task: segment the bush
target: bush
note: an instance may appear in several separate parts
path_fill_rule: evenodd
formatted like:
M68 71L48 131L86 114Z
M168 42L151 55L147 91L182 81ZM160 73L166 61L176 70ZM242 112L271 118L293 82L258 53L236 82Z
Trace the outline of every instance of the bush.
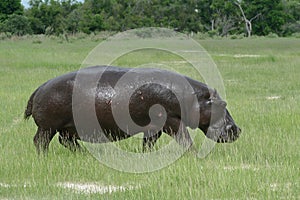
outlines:
M33 34L43 34L45 33L45 29L43 24L41 20L37 18L32 18L34 17L28 19L29 21L30 26L32 30Z
M285 24L282 28L283 30L283 34L286 36L289 36L295 34L300 33L300 21L297 21L293 23L289 23Z
M194 34L193 38L197 40L204 40L210 37L209 36L207 33L201 32L196 33L198 34Z
M0 40L4 40L9 38L11 36L3 33L0 33ZM1 30L1 26L0 28Z
M40 40L33 40L32 43L35 44L41 44L43 42Z
M296 32L298 33L294 33L293 32L292 37L299 38L300 38L300 32Z
M235 35L230 35L230 39L243 39L244 38L244 34L233 34Z
M210 38L211 37L212 38L218 35L218 31L214 30L211 30L207 32Z
M275 33L270 33L265 37L270 38L278 38L279 36Z
M13 14L9 16L8 19L3 22L1 26L2 32L9 33L10 33L13 35L22 36L27 34L31 34L32 32L29 22L29 21L27 18L27 17L20 15Z

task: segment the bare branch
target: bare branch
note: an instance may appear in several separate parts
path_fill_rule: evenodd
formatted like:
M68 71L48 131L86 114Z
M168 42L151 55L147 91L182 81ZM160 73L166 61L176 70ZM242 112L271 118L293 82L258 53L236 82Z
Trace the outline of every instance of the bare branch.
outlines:
M241 6L238 2L234 2L239 8L242 14L245 21L247 21L247 19L243 10Z
M262 14L260 13L258 14L254 17L249 20L251 22L257 18Z

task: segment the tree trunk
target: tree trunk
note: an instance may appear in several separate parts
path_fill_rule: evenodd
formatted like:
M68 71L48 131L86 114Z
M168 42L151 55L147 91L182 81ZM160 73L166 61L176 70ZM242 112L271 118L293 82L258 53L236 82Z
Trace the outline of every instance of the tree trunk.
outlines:
M241 3L236 2L235 3L239 8L243 16L245 23L247 32L247 36L250 37L251 37L252 31L252 21L257 18L257 17L261 15L261 13L257 14L256 16L249 20L246 18L244 11L241 5L239 4Z
M251 37L252 30L252 26L251 21L247 20L246 19L246 24L247 36L250 37Z

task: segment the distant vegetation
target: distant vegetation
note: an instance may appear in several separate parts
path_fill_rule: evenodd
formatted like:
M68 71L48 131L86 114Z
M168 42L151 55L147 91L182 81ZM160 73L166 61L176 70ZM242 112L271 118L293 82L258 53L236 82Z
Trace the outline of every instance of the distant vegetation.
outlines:
M213 36L244 35L275 35L282 36L299 35L300 31L300 4L298 0L186 0L86 0L82 3L75 0L29 0L29 8L25 9L21 4L21 0L5 0L0 2L0 32L9 35L44 34L51 35L86 33L88 34L103 31L124 31L129 29L145 27L164 27L187 33L205 33Z

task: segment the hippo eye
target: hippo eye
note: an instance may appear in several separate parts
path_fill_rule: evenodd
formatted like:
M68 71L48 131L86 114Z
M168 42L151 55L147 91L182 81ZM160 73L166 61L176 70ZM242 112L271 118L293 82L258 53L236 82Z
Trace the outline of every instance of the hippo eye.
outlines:
M214 99L211 98L206 101L206 105L212 105L212 104L220 106L225 108L227 105L227 103L225 101L217 99L214 98Z

